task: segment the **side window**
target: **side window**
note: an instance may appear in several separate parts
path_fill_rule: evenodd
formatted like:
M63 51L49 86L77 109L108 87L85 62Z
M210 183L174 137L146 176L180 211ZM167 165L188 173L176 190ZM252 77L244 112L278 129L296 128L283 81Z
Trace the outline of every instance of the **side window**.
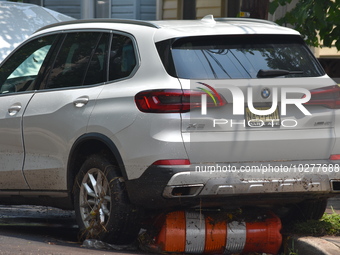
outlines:
M96 52L96 48L102 34L98 32L79 32L75 33L71 33L67 34L65 39L57 56L47 82L47 88L59 88L75 86L80 86L84 84L85 76L86 71L90 68L95 68L94 72L99 73L100 69L104 67L104 57L100 58L98 52ZM90 78L87 77L87 83L92 82ZM103 80L103 78L97 78L99 82Z
M109 40L111 36L109 33L104 33L101 37L99 42L89 63L89 67L88 67L84 82L84 85L96 84L101 83L107 81L107 57L109 49Z
M136 58L135 49L132 41L129 37L122 35L114 35L112 41L111 49L110 51L110 55L109 80L114 80L124 78L130 75L137 63Z
M57 35L52 35L39 38L31 41L21 47L4 63L0 69L0 94L10 93L33 90L34 88L34 81L37 76L46 57Z

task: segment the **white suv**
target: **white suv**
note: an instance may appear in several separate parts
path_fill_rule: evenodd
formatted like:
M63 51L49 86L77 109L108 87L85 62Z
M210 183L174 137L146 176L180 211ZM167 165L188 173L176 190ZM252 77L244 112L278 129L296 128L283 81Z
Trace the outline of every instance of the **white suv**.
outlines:
M38 31L15 50L0 66L0 158L2 166L0 173L0 204L31 204L46 205L75 210L79 226L84 237L98 238L112 243L128 243L136 237L142 217L157 212L196 207L223 210L240 207L269 207L282 217L290 213L309 218L319 218L325 209L327 199L340 191L340 88L326 74L296 31L266 21L249 19L218 19L208 16L201 20L187 21L85 20L66 22L48 26Z

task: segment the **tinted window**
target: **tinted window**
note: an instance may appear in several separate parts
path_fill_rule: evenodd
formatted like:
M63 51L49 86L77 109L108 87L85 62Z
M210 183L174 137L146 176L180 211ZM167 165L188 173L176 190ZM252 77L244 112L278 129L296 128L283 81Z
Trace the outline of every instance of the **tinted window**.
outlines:
M17 50L2 66L0 70L0 85L1 83L0 93L6 93L24 91L32 90L34 86L33 82L38 74L45 59L57 35L52 35L36 39L31 41L26 44Z
M101 36L101 33L83 32L73 33L67 34L58 54L48 79L47 88L58 88L74 86L79 86L83 85L85 74L90 64L91 57L93 55L99 40Z
M124 78L130 75L136 65L136 57L134 48L132 40L128 37L121 35L114 35L112 41L110 53L110 61L109 80L114 80Z
M107 59L109 47L109 40L111 35L106 33L102 35L100 40L89 63L89 65L86 76L84 81L84 85L87 85L101 83L107 81Z
M194 79L226 79L249 78L256 78L260 69L268 70L281 69L291 71L302 71L301 74L291 74L286 77L311 77L323 75L324 73L320 66L310 51L305 45L300 37L296 36L270 36L263 35L259 36L225 36L205 37L183 38L176 41L172 44L171 56L173 59L176 75L181 78ZM169 71L172 65L163 62ZM167 54L159 51L163 60L166 59L163 55Z

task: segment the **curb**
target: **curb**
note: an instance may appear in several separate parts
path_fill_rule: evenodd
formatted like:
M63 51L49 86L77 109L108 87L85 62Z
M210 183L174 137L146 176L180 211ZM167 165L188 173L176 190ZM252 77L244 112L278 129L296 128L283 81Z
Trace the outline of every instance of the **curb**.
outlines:
M289 248L292 252L296 252L297 254L320 255L331 255L340 254L340 247L336 243L340 244L340 238L329 237L324 237L320 238L316 237L305 237L293 236L290 241L289 244Z

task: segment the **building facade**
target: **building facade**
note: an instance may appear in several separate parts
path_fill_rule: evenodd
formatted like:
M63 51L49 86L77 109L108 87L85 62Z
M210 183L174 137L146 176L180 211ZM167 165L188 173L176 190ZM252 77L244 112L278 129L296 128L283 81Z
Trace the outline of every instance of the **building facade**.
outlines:
M37 4L64 14L73 17L77 19L100 18L109 18L132 19L152 20L156 19L156 0L23 0L23 2Z

